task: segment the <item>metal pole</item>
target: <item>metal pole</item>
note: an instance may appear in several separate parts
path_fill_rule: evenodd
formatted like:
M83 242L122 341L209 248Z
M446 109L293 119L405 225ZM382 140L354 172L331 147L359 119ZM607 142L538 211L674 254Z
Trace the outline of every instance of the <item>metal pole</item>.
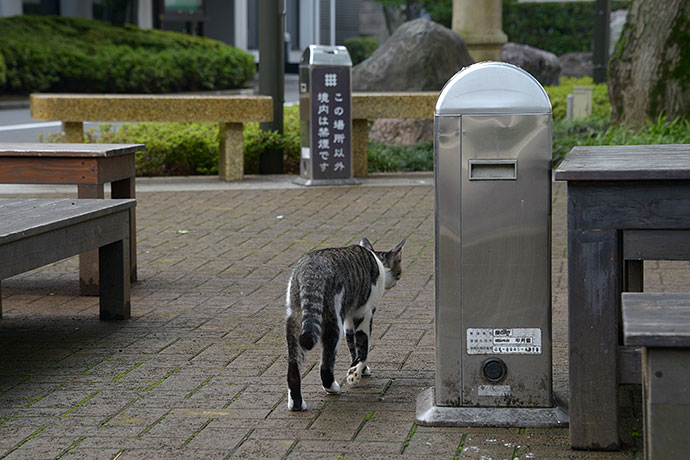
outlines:
M336 25L335 21L336 17L336 0L330 0L330 6L329 10L330 14L329 22L330 40L330 45L335 47L336 35Z
M595 83L602 83L606 82L609 43L610 29L610 0L595 0L594 34L593 57L593 79Z
M273 130L283 133L284 78L284 61L285 57L284 38L285 0L259 0L259 94L273 96L273 121L259 124L262 130ZM262 173L282 173L282 152L266 152L260 160L260 168Z

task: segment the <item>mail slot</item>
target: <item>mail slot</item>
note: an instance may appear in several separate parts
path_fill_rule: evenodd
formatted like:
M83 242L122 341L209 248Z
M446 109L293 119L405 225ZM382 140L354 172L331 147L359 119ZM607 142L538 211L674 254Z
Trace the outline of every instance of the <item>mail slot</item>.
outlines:
M469 180L517 180L517 160L469 160Z

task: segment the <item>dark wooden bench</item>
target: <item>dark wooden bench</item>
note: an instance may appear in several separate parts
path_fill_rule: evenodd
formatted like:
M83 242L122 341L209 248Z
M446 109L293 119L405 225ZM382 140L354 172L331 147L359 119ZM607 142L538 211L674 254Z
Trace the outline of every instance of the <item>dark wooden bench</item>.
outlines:
M622 316L624 341L626 345L642 347L642 371L645 459L652 460L689 458L690 454L690 294L664 293L622 293Z
M618 424L618 389L620 384L640 383L640 350L623 345L620 333L621 293L643 291L643 260L690 260L690 145L625 145L610 146L574 147L554 173L556 179L568 182L568 289L569 393L570 440L572 448L602 450L611 450L620 448Z
M130 230L130 211L137 204L135 199L100 200L93 199L0 199L0 280L94 249L98 250L100 310L100 318L105 320L116 319L128 319L130 315L130 275L129 252ZM2 305L0 301L0 318L2 315Z
M51 143L0 143L0 183L23 184L64 184L77 185L77 198L104 198L104 183L111 183L111 198L135 198L135 152L145 149L143 144L91 144L77 143L73 144ZM80 288L82 295L98 295L98 253L93 251L80 255ZM130 210L131 239L130 244L131 281L137 281L136 237L136 222L134 206Z

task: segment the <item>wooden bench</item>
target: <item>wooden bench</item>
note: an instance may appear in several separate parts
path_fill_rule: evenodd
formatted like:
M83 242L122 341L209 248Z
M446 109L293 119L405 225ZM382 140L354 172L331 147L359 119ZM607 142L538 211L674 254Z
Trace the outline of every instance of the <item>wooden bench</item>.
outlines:
M555 171L555 179L568 181L568 307L570 444L574 449L611 450L620 448L618 424L618 385L640 382L640 353L638 348L624 346L620 339L621 292L643 291L643 260L690 260L690 145L624 145L611 146L574 147Z
M652 460L689 458L690 454L690 294L662 293L622 293L622 316L624 341L625 345L642 347L642 371L645 459Z
M137 204L135 199L102 200L94 199L0 199L0 261L0 280L31 270L92 249L98 249L100 310L100 318L105 320L130 318L130 275L129 252L130 230L130 210ZM0 318L2 315L2 305L0 301Z
M143 144L63 144L38 143L0 143L0 183L21 184L68 184L77 185L77 198L104 198L104 183L111 183L111 197L116 198L135 198L135 152L145 149ZM82 295L98 295L98 255L96 250L80 255L80 287ZM131 281L137 280L136 233L135 207L130 208L130 265Z
M244 173L243 123L252 122L271 121L273 117L272 98L268 96L226 96L115 94L32 94L30 100L32 117L37 120L58 120L63 122L66 141L76 143L83 142L83 121L141 122L219 122L219 178L226 181L242 180Z

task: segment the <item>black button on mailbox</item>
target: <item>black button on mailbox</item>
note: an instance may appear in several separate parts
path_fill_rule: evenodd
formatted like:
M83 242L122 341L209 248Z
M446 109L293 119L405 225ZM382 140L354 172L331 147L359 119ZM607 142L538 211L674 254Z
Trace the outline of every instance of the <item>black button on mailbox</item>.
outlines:
M491 358L483 362L482 368L482 372L484 376L488 381L493 382L500 382L505 376L507 372L507 368L505 364L501 359L495 358Z

